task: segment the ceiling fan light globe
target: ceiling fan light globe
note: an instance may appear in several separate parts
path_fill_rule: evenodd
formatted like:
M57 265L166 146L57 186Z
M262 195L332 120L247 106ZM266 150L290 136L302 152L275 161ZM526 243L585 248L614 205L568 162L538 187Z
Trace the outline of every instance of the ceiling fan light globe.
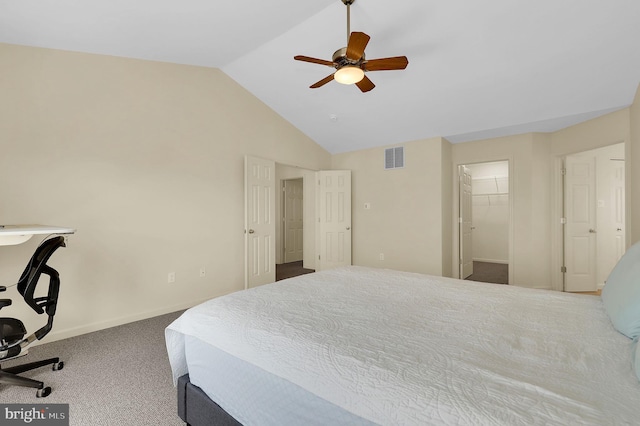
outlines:
M341 68L335 72L334 77L335 81L342 84L354 84L360 82L364 77L364 72L361 68L356 66L349 65Z

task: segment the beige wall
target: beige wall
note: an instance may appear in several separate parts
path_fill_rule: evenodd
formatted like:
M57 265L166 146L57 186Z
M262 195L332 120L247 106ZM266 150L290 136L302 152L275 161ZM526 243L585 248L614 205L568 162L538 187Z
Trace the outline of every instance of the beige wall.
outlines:
M583 123L560 130L551 134L551 148L550 153L552 162L559 163L559 159L567 155L604 147L620 143L625 143L627 154L633 145L630 139L630 110L626 108L588 121ZM560 260L562 255L561 250L563 228L554 218L560 216L560 208L559 203L561 199L558 195L560 191L561 179L558 166L549 172L555 178L551 188L552 210L555 214L552 223L552 243L551 247L552 259L552 280L555 288L561 288L562 276L560 272ZM626 238L627 246L631 241L631 227L632 217L629 213L634 200L632 194L633 181L629 170L639 166L626 154L626 186L625 191L627 212L626 217L627 225Z
M512 222L510 275L512 284L530 287L558 288L559 268L557 246L561 228L556 210L558 201L557 190L559 172L554 167L556 160L569 154L629 141L629 109L625 109L555 132L546 134L534 133L478 141L453 145L453 174L458 165L507 159L510 161L510 171L512 199ZM457 227L454 225L454 256L458 256ZM640 167L637 159L627 163L629 168ZM632 194L628 184L627 199L637 203ZM454 200L457 200L457 188L454 187Z
M512 283L532 287L549 287L553 257L551 238L554 230L554 159L564 155L624 141L626 145L629 243L640 239L640 205L640 91L631 107L552 134L528 134L453 145L440 137L405 143L406 168L387 171L383 170L383 147L331 156L219 70L0 44L0 223L41 223L78 227L78 232L51 262L61 271L63 284L54 337L66 337L178 309L243 287L243 156L248 154L307 169L351 169L353 181L353 264L457 276L457 189L455 183L456 165L509 159L512 221L510 236ZM14 283L39 240L35 239L20 246L0 247L0 284ZM29 313L16 306L2 313L23 318ZM176 272L176 284L167 284L167 272ZM197 276L202 266L208 271L205 279ZM2 297L16 297L14 288Z
M449 277L453 276L452 271L454 261L452 252L453 248L453 243L452 239L453 233L453 223L451 220L454 214L453 205L453 193L451 189L453 185L453 177L450 171L449 167L452 163L452 146L450 142L445 139L441 139L442 160L441 163L441 178L442 210L441 214L442 232L442 268L441 275Z
M559 273L558 253L553 237L560 227L554 209L557 202L555 161L568 154L629 141L629 109L625 109L552 133L532 133L451 145L440 137L405 144L407 163L406 169L385 171L382 166L383 147L335 155L332 164L333 168L353 170L353 264L406 270L441 275L458 276L457 260L458 246L457 206L458 192L456 183L457 165L504 160L508 160L510 169L510 208L512 219L509 240L511 284L539 288L558 288L557 278ZM627 198L638 213L640 195L631 192L638 174L627 177ZM640 170L640 158L633 158L627 163L630 169ZM626 144L628 151L640 143L640 123L637 131L639 141ZM431 230L421 230L420 223L440 231L439 239ZM440 185L435 185L435 173L440 170ZM363 210L364 202L371 202L371 210ZM637 120L640 122L640 107L636 107ZM379 261L379 253L385 253L385 261Z
M543 215L535 214L538 210L543 211L547 203L548 190L541 194L539 190L548 178L538 166L549 144L544 135L525 134L453 145L451 174L457 174L457 165L505 160L509 160L510 195L509 199L512 218L512 227L510 231L510 270L511 284L529 287L548 287L549 260L531 262L531 259L550 259L547 248L542 246L544 241L549 241L548 211ZM458 244L458 227L454 225L454 240L453 255L457 260ZM454 205L457 212L458 188L454 184ZM452 273L458 277L457 265Z
M554 156L562 156L598 148L618 143L625 142L629 139L629 109L626 108L555 132L550 134L551 138L550 154Z
M440 137L403 144L405 156L405 168L384 170L384 147L333 155L332 169L352 169L352 221L353 225L352 240L353 264L357 265L387 268L439 275L443 274L443 264L449 267L444 274L448 276L451 260L450 255L444 255L443 246L448 247L449 241L444 242L450 222L450 208L443 205L442 200L450 198L450 178L443 179L443 158L446 163L450 155L449 143ZM364 210L364 203L370 203L370 210ZM379 260L380 252L384 254L384 261ZM447 222L443 228L443 214Z
M214 69L0 44L0 224L39 223L76 227L78 231L51 260L62 276L60 303L52 338L65 337L180 309L209 298L244 288L244 245L243 156L248 154L310 169L330 168L331 156L219 70ZM14 283L40 239L36 238L20 246L0 247L0 284ZM1 314L26 318L28 312L17 304ZM176 284L167 284L167 272L176 272ZM2 297L17 298L16 289L9 289ZM199 278L199 267L206 267L206 277Z

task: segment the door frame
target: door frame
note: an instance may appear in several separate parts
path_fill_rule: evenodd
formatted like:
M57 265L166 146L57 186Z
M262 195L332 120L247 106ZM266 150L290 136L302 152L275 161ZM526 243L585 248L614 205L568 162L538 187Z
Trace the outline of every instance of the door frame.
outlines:
M460 234L459 214L460 208L459 179L458 171L460 166L467 165L508 161L509 201L508 258L508 277L509 285L513 285L515 273L514 254L514 201L516 190L514 183L514 174L513 170L514 164L513 157L509 155L505 157L495 158L488 158L478 161L466 161L453 164L452 172L453 174L453 201L454 205L452 218L453 224L453 254L452 277L460 279L460 247L459 242Z

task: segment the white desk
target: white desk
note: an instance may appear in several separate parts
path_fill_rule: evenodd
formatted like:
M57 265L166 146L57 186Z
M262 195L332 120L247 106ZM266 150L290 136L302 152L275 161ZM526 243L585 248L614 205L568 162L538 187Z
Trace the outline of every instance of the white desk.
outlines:
M23 243L27 241L34 235L64 234L74 234L76 229L64 227L31 224L30 224L28 225L0 225L0 246L7 245L15 245Z

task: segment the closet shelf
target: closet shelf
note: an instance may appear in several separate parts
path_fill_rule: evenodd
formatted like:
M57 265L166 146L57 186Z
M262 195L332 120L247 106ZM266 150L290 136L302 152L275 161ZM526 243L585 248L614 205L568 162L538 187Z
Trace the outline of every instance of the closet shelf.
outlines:
M476 194L472 194L472 196L494 196L505 195L509 195L509 193L507 192L502 192L498 193L486 193Z
M473 197L486 197L490 207L492 205L491 201L491 197L494 196L501 196L505 195L507 196L510 194L507 192L498 192L494 193L488 193L472 194ZM497 198L496 201L498 200Z

